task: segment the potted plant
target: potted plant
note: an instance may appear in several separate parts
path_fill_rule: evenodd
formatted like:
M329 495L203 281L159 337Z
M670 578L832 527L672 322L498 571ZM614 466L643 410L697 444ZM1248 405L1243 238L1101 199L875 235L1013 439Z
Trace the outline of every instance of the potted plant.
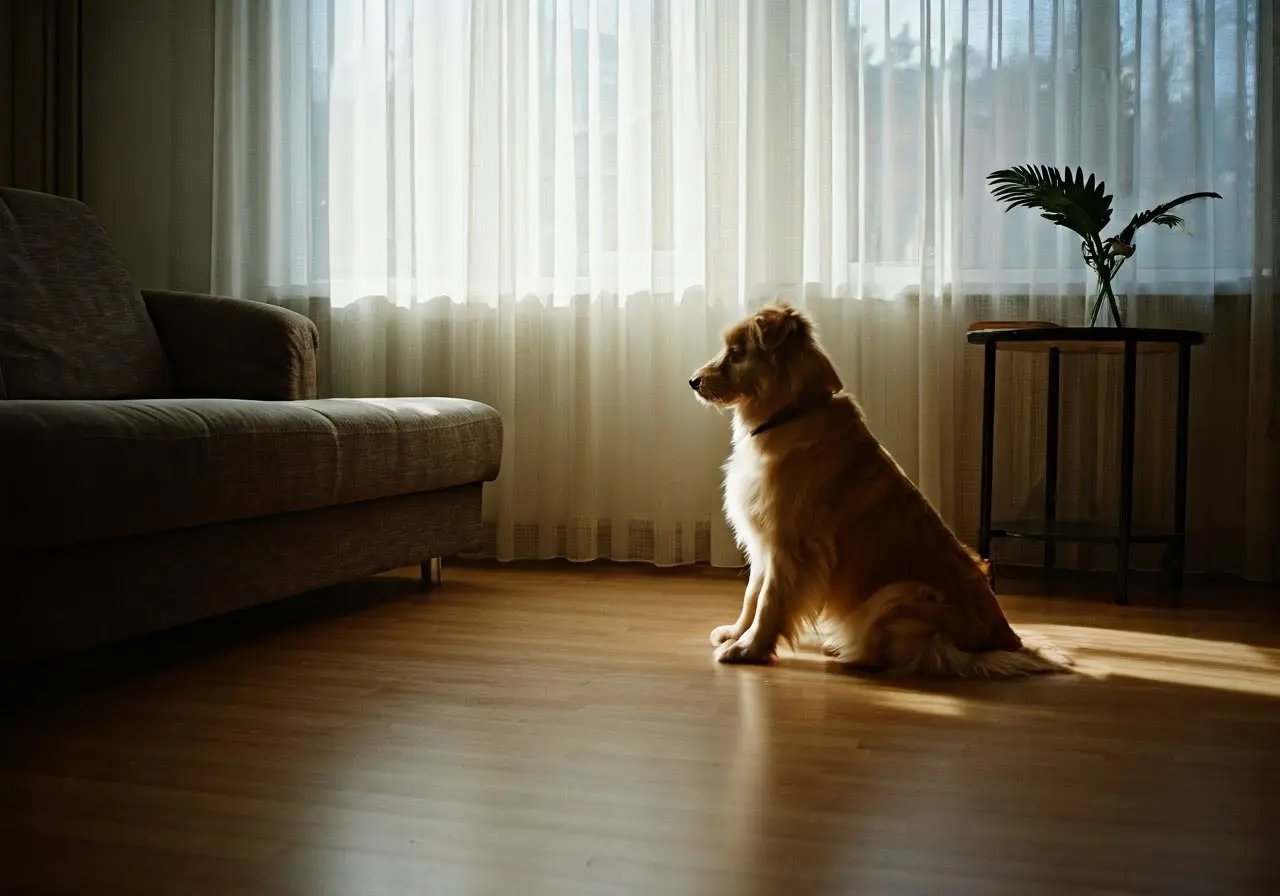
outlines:
M1103 299L1107 302L1112 320L1118 328L1124 325L1112 285L1116 275L1127 259L1136 252L1135 235L1138 230L1150 223L1186 230L1185 220L1169 212L1174 208L1197 198L1222 198L1217 192L1196 192L1184 195L1134 216L1121 232L1105 239L1100 235L1110 221L1112 196L1105 192L1105 185L1091 174L1086 181L1081 168L1060 170L1046 166L1024 165L991 172L987 177L994 197L1007 205L1006 211L1023 206L1039 210L1042 217L1079 235L1082 239L1081 251L1085 262L1097 275L1097 293L1088 315L1088 326L1096 326Z

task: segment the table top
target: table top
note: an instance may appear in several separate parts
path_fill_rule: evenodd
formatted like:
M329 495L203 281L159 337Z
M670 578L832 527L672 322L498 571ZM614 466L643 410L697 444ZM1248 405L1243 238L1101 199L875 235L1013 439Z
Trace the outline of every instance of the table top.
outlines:
M1127 344L1136 344L1141 351L1175 351L1182 347L1203 344L1206 334L1195 330L1170 328L1065 326L1043 321L976 321L968 327L967 341L972 344L993 344L1000 350L1045 351L1054 348L1069 352L1121 352Z

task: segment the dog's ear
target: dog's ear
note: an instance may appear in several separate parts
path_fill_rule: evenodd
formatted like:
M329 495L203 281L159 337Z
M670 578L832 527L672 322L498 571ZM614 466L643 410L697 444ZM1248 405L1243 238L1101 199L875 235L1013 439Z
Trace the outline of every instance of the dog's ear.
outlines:
M834 394L843 391L843 384L830 359L822 350L814 345L813 350L819 370L819 375L824 391Z
M809 337L811 330L810 324L801 312L785 302L778 302L761 308L752 321L753 338L766 354L775 354L788 345Z
M764 353L785 363L793 373L797 374L806 389L836 393L842 391L843 385L830 359L818 344L814 336L812 324L802 311L782 301L760 308L751 323L752 338Z

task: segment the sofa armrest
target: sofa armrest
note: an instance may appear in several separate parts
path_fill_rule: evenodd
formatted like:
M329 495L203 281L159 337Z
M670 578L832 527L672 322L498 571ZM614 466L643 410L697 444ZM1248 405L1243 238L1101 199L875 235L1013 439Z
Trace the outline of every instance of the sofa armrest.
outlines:
M316 358L319 342L318 328L307 317L280 307L244 300L182 292L142 289L146 306L166 352L181 396L277 400L311 399L317 396Z

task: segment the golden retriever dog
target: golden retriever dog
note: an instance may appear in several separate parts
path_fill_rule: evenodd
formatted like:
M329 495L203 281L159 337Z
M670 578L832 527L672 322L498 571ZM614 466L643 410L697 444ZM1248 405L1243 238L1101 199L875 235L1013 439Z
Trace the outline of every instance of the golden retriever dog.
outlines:
M724 502L726 514L751 565L739 619L711 632L719 662L768 663L782 640L795 646L817 632L825 651L848 666L967 677L1006 677L1067 670L1072 662L1049 648L1030 649L1010 627L991 588L989 564L961 542L871 432L855 399L847 394L808 317L784 302L766 306L727 331L723 350L695 373L688 383L703 403L732 411L732 453L725 467Z

